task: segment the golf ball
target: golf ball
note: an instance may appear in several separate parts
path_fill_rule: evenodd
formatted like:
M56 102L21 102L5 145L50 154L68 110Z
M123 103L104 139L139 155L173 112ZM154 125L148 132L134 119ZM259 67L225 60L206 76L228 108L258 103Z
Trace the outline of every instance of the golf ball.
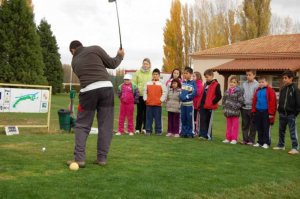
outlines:
M79 165L75 162L74 162L70 164L69 167L70 170L75 171L79 169Z
M43 146L42 151L45 152L46 150L45 146L44 148Z

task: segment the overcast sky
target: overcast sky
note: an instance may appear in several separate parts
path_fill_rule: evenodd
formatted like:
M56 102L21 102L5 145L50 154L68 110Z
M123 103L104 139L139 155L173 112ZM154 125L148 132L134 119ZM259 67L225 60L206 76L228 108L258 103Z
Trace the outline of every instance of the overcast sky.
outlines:
M85 46L94 45L98 45L104 48L110 56L115 56L119 45L119 38L116 12L114 3L108 3L109 0L33 0L35 17L36 24L39 24L41 19L45 18L50 25L58 43L62 64L70 64L72 58L68 48L71 40L80 40ZM151 59L153 67L161 68L163 55L163 30L166 20L170 15L170 8L172 0L118 0L118 4L123 47L126 53L125 58L119 67L129 69L137 69L141 64L143 58L148 57ZM300 20L300 0L272 0L271 6L273 12L281 16L290 16L296 20ZM195 0L181 0L182 3L187 3L192 4Z

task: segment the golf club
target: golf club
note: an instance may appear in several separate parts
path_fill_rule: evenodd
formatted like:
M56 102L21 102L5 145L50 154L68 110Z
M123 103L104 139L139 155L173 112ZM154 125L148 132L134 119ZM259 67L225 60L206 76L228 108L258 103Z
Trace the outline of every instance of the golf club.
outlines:
M117 0L108 0L109 2L110 3L115 2L117 15L118 23L119 33L120 45L120 49L122 49L121 33L120 26L119 17L117 4Z

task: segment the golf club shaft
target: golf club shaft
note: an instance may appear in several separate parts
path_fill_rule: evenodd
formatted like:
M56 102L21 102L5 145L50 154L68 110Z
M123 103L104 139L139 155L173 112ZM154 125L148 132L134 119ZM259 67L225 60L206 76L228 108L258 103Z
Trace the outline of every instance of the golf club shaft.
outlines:
M115 1L117 16L118 23L119 33L120 45L120 49L122 49L122 45L121 34L120 26L119 17L118 10L117 1Z

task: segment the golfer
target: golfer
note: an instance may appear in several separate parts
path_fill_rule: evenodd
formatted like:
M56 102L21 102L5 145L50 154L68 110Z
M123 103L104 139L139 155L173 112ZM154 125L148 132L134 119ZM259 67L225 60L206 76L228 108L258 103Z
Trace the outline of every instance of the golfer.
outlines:
M81 89L79 95L79 102L77 114L76 124L74 129L75 133L75 137L74 160L67 161L68 166L73 162L77 162L80 168L85 168L85 151L87 138L91 129L95 113L97 109L98 132L97 149L97 158L94 163L101 166L106 165L107 160L107 156L112 138L114 113L114 97L113 86L110 80L110 77L106 69L113 69L117 68L123 59L124 55L124 49L119 49L115 58L111 58L100 46L94 46L84 47L81 42L76 40L71 42L69 48L73 56L72 63L72 68L74 72L79 79Z

